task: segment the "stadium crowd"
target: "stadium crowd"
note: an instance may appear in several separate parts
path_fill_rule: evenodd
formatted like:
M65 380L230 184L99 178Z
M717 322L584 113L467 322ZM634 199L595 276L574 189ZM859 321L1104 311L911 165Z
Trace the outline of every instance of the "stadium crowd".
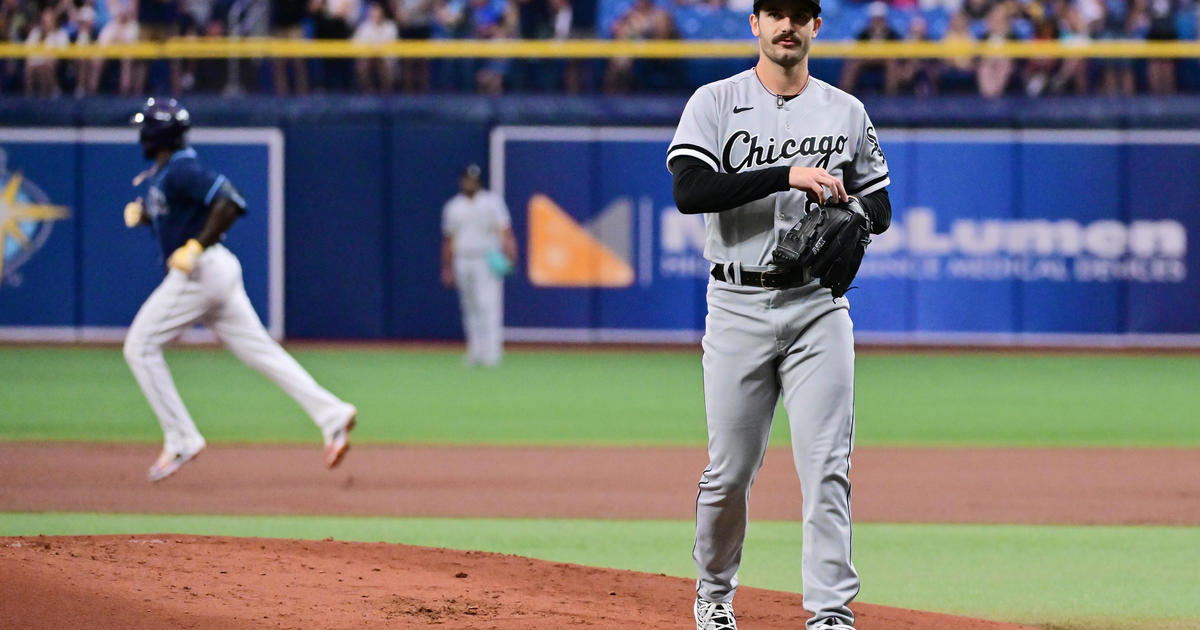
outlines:
M0 34L7 42L63 47L163 41L168 38L267 37L348 40L365 44L422 39L561 39L587 37L621 39L742 39L750 36L746 20L753 0L0 0ZM207 60L59 59L31 54L24 58L0 59L0 94L43 96L108 94L273 92L281 95L320 92L404 93L451 92L685 92L747 64L746 60L644 60L620 57L604 60L343 59ZM1057 40L1065 42L1111 39L1175 40L1197 38L1198 0L823 0L822 40ZM1200 90L1200 68L1196 59L1023 59L983 58L814 60L814 74L857 94L877 92L893 95L979 94L989 98L1009 94L1165 94Z

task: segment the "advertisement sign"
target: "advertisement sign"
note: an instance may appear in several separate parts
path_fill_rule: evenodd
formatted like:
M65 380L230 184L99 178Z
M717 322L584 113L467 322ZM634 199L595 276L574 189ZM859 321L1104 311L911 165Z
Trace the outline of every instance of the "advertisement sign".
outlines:
M890 168L893 221L890 230L874 238L849 298L858 339L883 343L1024 343L1154 345L1200 345L1200 262L1192 242L1200 230L1200 132L975 130L882 130L878 134ZM491 136L491 187L504 196L525 252L524 267L507 282L505 320L510 338L535 340L672 341L698 339L703 330L708 263L701 258L705 230L702 216L680 214L674 206L665 155L674 130L665 128L497 127Z

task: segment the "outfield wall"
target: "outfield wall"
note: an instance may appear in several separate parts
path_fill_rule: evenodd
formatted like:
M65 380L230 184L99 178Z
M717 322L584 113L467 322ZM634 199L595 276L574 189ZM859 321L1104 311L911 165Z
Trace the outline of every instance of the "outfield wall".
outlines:
M506 319L512 337L535 340L694 341L703 327L702 221L674 212L664 154L684 99L526 97L489 100L469 97L392 100L326 97L307 99L192 99L193 118L203 127L259 129L211 130L244 149L197 141L200 150L251 197L251 216L231 233L230 244L244 261L251 297L274 331L293 338L452 339L461 337L456 296L438 284L439 213L465 163L475 161L510 204L522 251L518 273L508 280ZM1009 343L1115 345L1200 345L1200 275L1195 244L1200 224L1200 100L938 101L868 101L891 171L895 227L872 245L850 302L860 340L887 343ZM143 167L131 137L96 160L86 138L109 138L138 102L111 99L46 104L10 98L0 102L0 147L9 153L7 168L37 182L51 202L71 209L35 247L5 246L6 280L0 287L0 328L10 336L54 329L71 339L94 330L117 334L155 282L155 255L145 242L131 242L120 223L120 208L133 192L127 179ZM74 140L5 141L31 126L62 135L84 128ZM568 242L530 238L536 221L566 225ZM245 148L248 139L273 135L281 160Z

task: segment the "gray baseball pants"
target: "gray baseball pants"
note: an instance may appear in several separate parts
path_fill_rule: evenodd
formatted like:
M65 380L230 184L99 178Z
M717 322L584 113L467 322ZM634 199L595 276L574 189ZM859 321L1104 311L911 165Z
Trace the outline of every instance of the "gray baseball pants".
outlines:
M729 602L734 598L747 525L750 490L765 455L775 408L781 396L791 429L794 464L801 482L803 523L802 571L804 607L814 614L810 624L830 615L853 621L848 604L858 593L859 579L851 560L851 533L849 459L853 443L854 354L852 328L846 299L832 300L829 291L812 282L797 288L774 290L741 286L711 279L707 291L708 313L702 342L705 404L707 417L709 464L700 480L696 512L696 539L693 553L698 572L697 596L710 601Z
M454 257L454 271L458 290L463 326L467 344L466 363L470 365L495 366L501 362L503 351L503 279L490 270L484 255L467 255Z

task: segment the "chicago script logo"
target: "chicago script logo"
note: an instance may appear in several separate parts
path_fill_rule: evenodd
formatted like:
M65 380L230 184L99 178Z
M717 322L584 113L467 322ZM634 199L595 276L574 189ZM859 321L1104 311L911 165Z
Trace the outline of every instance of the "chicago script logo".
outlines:
M814 166L820 168L828 168L833 154L844 154L848 140L847 136L810 136L802 138L788 138L779 143L773 137L761 142L758 135L753 135L747 130L738 130L729 136L723 148L722 157L722 165L727 173L736 173L754 166L766 166L798 156L821 156Z

